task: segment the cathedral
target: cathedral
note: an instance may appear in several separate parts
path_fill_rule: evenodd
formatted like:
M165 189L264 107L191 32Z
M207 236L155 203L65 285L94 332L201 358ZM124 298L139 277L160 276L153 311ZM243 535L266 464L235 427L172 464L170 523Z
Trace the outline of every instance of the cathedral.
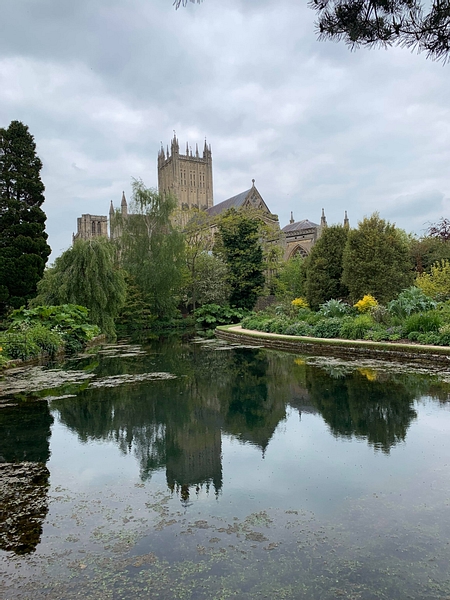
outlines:
M204 142L203 150L200 155L197 143L194 153L187 143L185 154L180 153L179 143L175 133L170 145L159 149L157 160L158 176L158 191L163 194L170 194L177 198L179 213L187 216L180 221L185 224L190 214L190 209L197 209L208 214L213 219L229 209L258 211L258 216L277 233L277 243L281 243L285 261L296 255L307 256L327 224L323 208L319 225L307 219L295 221L292 212L290 222L281 229L277 215L271 212L266 202L256 187L254 178L250 188L215 205L213 199L213 179L211 146ZM85 214L77 219L77 233L73 235L73 242L77 239L90 239L100 236L108 237L107 216ZM109 226L109 236L111 240L121 234L111 226L114 208L111 200ZM123 217L128 217L128 207L126 197L123 191L120 210ZM347 214L345 214L344 226L348 226Z

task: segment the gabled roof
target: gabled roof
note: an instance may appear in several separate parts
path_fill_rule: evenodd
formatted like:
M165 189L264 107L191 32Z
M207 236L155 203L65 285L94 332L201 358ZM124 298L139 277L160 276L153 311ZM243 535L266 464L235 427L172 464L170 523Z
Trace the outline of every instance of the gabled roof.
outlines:
M248 205L261 209L271 215L270 210L264 201L261 195L254 184L254 179L253 181L253 186L249 189L222 202L206 210L209 216L216 216L232 208L237 209L242 208L248 201Z
M299 222L291 223L282 228L282 231L286 233L292 233L297 231L301 231L306 229L317 228L319 227L319 225L310 221L307 219L300 221Z
M249 189L220 203L207 209L208 214L211 216L215 216L220 214L223 212L232 208L238 209L242 206L252 188Z

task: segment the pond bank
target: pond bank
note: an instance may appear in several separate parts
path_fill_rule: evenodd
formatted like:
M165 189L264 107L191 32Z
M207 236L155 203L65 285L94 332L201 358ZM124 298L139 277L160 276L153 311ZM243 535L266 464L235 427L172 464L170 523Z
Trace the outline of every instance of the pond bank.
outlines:
M37 356L27 359L14 358L9 360L0 366L0 374L9 369L14 369L14 368L48 364L48 363L56 360L60 362L69 356L66 353L65 348L61 347L53 357L47 352L42 352ZM86 343L80 352L86 351L86 349L100 345L106 342L107 338L105 334L101 334Z
M349 358L357 357L414 362L438 364L449 366L450 362L450 347L388 342L373 342L375 341L317 338L276 334L244 329L239 325L218 326L214 332L218 338L234 343L241 344L244 340L246 344L291 352L337 356Z

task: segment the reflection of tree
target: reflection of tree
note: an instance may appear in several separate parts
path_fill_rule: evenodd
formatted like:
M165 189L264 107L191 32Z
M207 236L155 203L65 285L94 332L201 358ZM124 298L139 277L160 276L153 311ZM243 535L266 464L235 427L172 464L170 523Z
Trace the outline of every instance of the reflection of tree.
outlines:
M285 418L285 408L286 398L279 393L268 394L268 384L270 379L268 375L269 361L265 351L245 349L238 349L234 351L232 361L229 367L230 384L221 394L224 409L226 430L233 434L241 440L250 442L265 450L280 420Z
M45 463L50 458L49 441L51 434L50 428L53 422L53 418L50 413L47 402L22 402L18 405L3 407L0 412L0 462L17 462L22 461L41 462Z
M20 554L26 554L34 551L40 540L42 525L48 511L47 495L49 472L45 465L50 456L49 443L53 418L50 413L47 402L34 402L23 402L14 406L4 406L0 412L0 548Z
M410 423L417 416L412 404L416 396L416 389L407 379L384 376L371 377L366 373L355 371L345 378L335 379L316 368L310 367L307 372L307 384L312 400L329 426L334 435L348 437L353 435L367 439L370 445L387 453L392 446L404 440Z
M47 495L49 472L45 465L41 463L34 463L25 462L21 463L0 463L0 549L14 552L21 555L33 552L39 543L42 532L42 524L48 512Z

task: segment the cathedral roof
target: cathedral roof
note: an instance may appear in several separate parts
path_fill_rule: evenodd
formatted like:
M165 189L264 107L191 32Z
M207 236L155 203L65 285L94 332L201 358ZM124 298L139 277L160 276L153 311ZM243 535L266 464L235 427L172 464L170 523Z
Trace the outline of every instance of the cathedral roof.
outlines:
M207 211L210 216L214 216L218 215L227 210L233 208L237 209L241 207L244 203L247 197L253 188L247 190L222 202L207 209Z
M317 228L320 226L317 224L312 222L307 219L293 223L291 223L282 228L282 232L288 233L305 230L306 229Z

